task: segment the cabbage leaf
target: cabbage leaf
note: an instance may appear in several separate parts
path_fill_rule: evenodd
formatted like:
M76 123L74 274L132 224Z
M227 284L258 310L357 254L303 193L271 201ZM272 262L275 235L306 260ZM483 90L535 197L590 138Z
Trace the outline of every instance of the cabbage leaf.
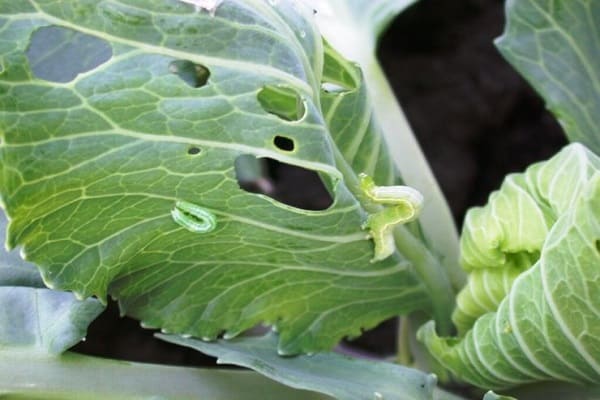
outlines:
M597 31L600 24L600 2L593 0L506 0L507 23L503 35L495 41L502 54L544 98L548 107L554 114L571 141L581 142L597 154L600 153L600 137L597 132L600 121L600 60L598 56L600 52L600 36Z
M217 1L214 8L195 1L89 0L33 1L0 4L2 70L0 74L0 195L10 220L8 244L22 247L23 256L40 267L45 284L54 289L71 290L83 298L94 295L104 301L108 295L118 299L123 312L141 320L146 327L204 338L232 337L262 321L276 326L280 334L279 350L285 354L329 349L344 336L356 336L387 318L419 309L431 313L433 296L447 309L452 306L452 290L426 291L407 256L398 253L373 264L373 243L361 227L373 207L360 200L355 159L344 159L352 145L347 135L332 135L328 128L349 117L349 109L321 108L324 56L322 41L311 10L294 1ZM303 210L239 188L235 162L241 157L268 158L317 173L335 201L326 211ZM387 150L374 128L367 131L362 154L376 148L385 164ZM424 247L418 228L406 230L412 248ZM399 180L390 164L380 173L389 183ZM436 260L426 249L417 259ZM282 138L288 146L277 145Z
M280 357L275 349L277 334L270 333L260 337L242 337L226 341L204 342L200 340L169 335L157 335L160 339L176 344L189 347L218 358L219 364L231 364L250 368L268 377L291 387L319 392L337 399L353 400L370 399L407 400L458 399L458 397L442 397L442 392L437 391L435 375L386 362L354 358L335 353L326 353L288 357Z
M15 251L9 252L0 247L0 358L11 358L16 353L42 355L58 355L79 342L85 335L89 324L103 311L104 307L95 299L78 300L72 293L55 291L44 288L35 266L23 261ZM4 213L0 211L0 240L4 239L6 220Z
M469 211L461 239L462 263L470 274L468 284L460 295L455 320L462 335L457 338L441 338L436 335L434 324L430 322L420 330L419 336L436 359L460 379L485 389L502 389L538 381L559 381L592 385L600 381L600 296L600 159L581 144L571 144L550 160L530 166L525 173L509 175L498 192L492 193L487 206Z

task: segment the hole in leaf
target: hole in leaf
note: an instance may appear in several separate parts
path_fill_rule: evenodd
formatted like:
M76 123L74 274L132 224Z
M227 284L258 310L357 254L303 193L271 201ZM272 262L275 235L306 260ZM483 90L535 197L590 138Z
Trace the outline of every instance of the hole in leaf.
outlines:
M599 253L600 253L600 239L597 239L595 242L596 251Z
M393 354L396 349L397 343L395 333L397 332L398 318L392 318L380 323L377 327L367 330L361 328L361 333L354 337L347 337L339 344L336 350L348 355L361 356L368 358L377 358L384 357L388 354Z
M321 177L317 172L269 158L258 158L250 154L238 156L235 162L236 177L240 188L248 192L265 195L284 204L301 209L314 211L325 210L333 204L333 198L324 183Z
M169 71L177 76L190 86L194 88L200 88L206 84L210 76L210 71L205 66L185 60L177 60L169 63Z
M69 82L76 78L79 74L92 70L112 58L112 48L106 40L67 28L56 26L38 28L32 35L26 54L31 70L36 77L49 81L61 83Z
M298 121L304 116L306 109L303 101L300 95L294 90L288 87L283 86L265 85L258 93L257 98L262 108L267 112L287 121Z
M293 139L283 136L279 136L279 135L274 138L274 144L278 149L289 152L293 151L295 148L295 144Z
M196 155L200 153L201 151L200 147L192 146L190 148L189 146L187 153L190 155Z

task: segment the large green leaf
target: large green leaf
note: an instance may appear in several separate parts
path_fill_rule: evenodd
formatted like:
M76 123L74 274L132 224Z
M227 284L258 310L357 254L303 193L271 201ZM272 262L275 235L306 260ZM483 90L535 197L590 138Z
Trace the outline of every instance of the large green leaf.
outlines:
M364 173L370 176L381 185L394 185L402 183L397 170L389 153L378 124L375 119L362 72L357 64L349 62L330 46L325 46L323 85L321 96L321 105L329 130L343 157L350 165L354 171ZM366 147L370 151L363 151Z
M1 193L10 221L9 244L22 245L25 257L39 265L45 282L52 287L74 291L80 296L117 297L124 312L142 320L145 326L212 339L224 331L228 338L262 321L278 326L281 353L329 349L344 335L357 335L388 317L417 309L431 310L429 297L406 259L397 253L382 262L372 263L373 245L361 228L367 214L355 196L358 190L355 173L341 156L330 135L319 102L323 56L321 37L311 21L312 11L293 2L219 1L216 9L204 10L205 2L167 0L150 4L142 0L64 1L42 0L0 4L0 52L4 69L0 75ZM265 196L244 191L237 185L234 165L238 156L268 157L320 173L336 202L325 211L308 211L290 207ZM293 150L278 148L276 138L282 136L293 143ZM291 107L302 107L303 116L296 122ZM63 71L56 62L70 65Z
M600 24L600 3L595 0L508 0L506 4L507 24L503 36L498 39L497 44L501 52L508 60L534 87L543 97L565 130L570 140L582 142L595 152L600 153L600 136L597 131L600 124L600 55L600 35L598 31Z
M404 400L432 400L437 379L433 376L416 370L385 362L378 362L352 358L334 353L328 353L291 357L280 357L274 349L277 339L275 334L268 334L262 337L249 337L225 341L221 340L210 343L168 335L158 335L158 337L169 342L193 348L218 358L219 363L237 365L251 368L275 380L295 388L320 392L338 399L351 400L373 399Z
M600 159L580 144L572 144L548 161L531 166L525 173L508 176L499 192L493 193L486 207L470 210L462 237L463 263L471 272L465 294L459 301L458 313L469 318L459 318L461 330L467 333L461 338L438 338L431 322L419 332L429 350L444 366L461 379L484 388L501 389L538 381L558 381L595 385L600 381L600 325L598 321L600 304ZM516 279L501 272L516 269L521 272ZM471 278L478 272L488 275L482 280Z
M64 351L84 338L88 326L104 308L97 299L78 300L71 293L42 289L43 283L35 266L21 259L16 251L7 252L2 245L0 249L0 398L6 399L51 400L94 400L100 398L110 400L155 399L172 399L176 400L205 398L210 399L264 399L267 392L275 398L296 399L325 399L325 396L289 388L249 371L227 371L211 369L205 370L134 363L96 358ZM4 243L7 220L4 214L0 209L0 245Z

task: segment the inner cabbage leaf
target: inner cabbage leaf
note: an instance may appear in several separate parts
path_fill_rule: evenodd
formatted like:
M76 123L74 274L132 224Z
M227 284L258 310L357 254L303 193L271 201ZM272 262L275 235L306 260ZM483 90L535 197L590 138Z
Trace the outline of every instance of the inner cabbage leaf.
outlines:
M583 384L597 384L600 379L600 235L600 159L581 144L571 144L550 160L530 166L525 173L509 175L499 191L492 194L487 206L469 211L461 240L463 265L470 273L468 284L460 295L454 319L462 335L457 338L441 338L436 335L433 322L425 325L418 334L434 357L460 379L483 388L502 389L538 381L559 381Z

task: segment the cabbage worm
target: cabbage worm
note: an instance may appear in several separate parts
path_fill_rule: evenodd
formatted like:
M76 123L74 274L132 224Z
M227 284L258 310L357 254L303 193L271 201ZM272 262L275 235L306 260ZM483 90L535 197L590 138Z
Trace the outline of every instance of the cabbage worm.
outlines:
M183 201L177 201L175 207L171 212L171 215L174 221L191 232L198 233L208 233L215 229L216 225L216 219L214 215L205 209L195 204Z
M406 186L376 186L372 178L364 174L359 174L360 187L364 194L375 203L383 206L382 210L368 216L367 220L362 227L364 229L369 229L371 238L373 239L375 248L372 262L383 260L393 254L396 249L394 241L393 231L396 226L402 224L415 220L418 217L423 205L423 196L416 189Z

